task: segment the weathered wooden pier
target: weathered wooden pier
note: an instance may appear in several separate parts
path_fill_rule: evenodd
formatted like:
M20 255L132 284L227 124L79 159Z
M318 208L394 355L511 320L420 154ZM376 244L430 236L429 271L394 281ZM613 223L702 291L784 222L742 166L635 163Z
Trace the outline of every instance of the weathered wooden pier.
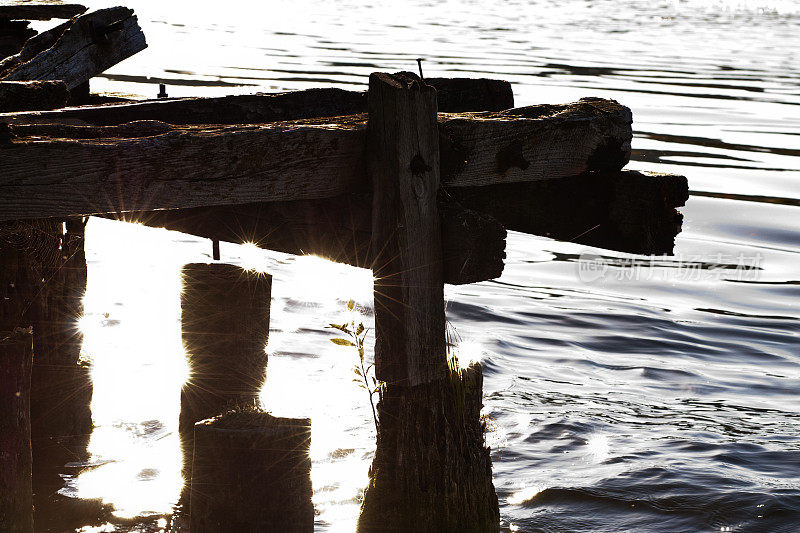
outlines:
M176 230L218 241L245 242L291 254L314 254L374 271L376 378L385 383L379 407L378 445L359 530L486 531L498 528L499 514L479 418L482 380L479 367L457 370L447 365L443 284L466 284L496 278L502 274L507 229L642 255L670 253L682 222L677 208L689 197L685 177L623 170L631 153L632 111L615 101L588 97L575 103L515 108L510 84L500 80L428 78L405 73L372 73L367 93L330 89L216 98L167 98L88 105L103 98L88 95L88 79L147 46L133 12L123 7L85 13L81 6L0 7L0 51L17 50L0 62L0 366L0 528L30 532L33 521L31 498L31 444L43 441L90 433L90 379L78 360L80 337L75 326L86 281L83 228L88 216L102 216ZM74 17L46 32L31 36L23 19ZM202 355L220 372L212 350Z

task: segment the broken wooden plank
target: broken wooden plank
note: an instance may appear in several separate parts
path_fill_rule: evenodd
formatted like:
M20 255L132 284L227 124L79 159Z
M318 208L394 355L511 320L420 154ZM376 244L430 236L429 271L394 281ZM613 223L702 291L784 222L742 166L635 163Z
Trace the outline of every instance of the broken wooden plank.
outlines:
M374 263L371 245L371 193L354 193L331 198L313 200L257 203L235 206L223 206L141 212L132 212L104 215L108 218L139 223L152 227L160 227L218 241L254 244L262 248L298 255L314 254L334 261L364 268L372 268ZM446 195L440 195L438 203L440 219L444 277L445 283L458 285L493 279L501 275L505 256L505 228L490 216L463 208Z
M56 109L65 106L70 95L66 85L61 81L34 81L20 82L0 81L0 112Z
M672 254L675 236L680 232L682 217L675 208L684 205L688 197L688 182L684 176L626 171L613 172L594 172L561 179L478 187L454 188L447 190L456 200L467 207L493 216L508 229L612 250L642 254Z
M369 77L368 169L373 191L372 221L375 327L375 376L380 381L407 387L433 382L447 376L441 236L437 206L439 184L439 147L437 125L436 90L408 73L391 74L375 73Z
M0 74L0 79L11 81L34 80L63 80L70 90L123 60L146 48L145 38L132 10L122 7L113 7L84 14L61 25L57 31L48 34L48 38L55 37L59 31L63 30L50 47L39 51L30 59L22 60L31 54L24 49L20 54L21 63L2 64L3 70ZM25 44L40 49L39 42Z
M156 120L176 125L201 124L249 124L357 114L367 112L367 93L363 91L349 91L336 88L315 88L301 91L203 98L199 97L132 101L111 105L75 107L54 112L22 113L0 117L0 121L15 124L61 123L65 124L109 126L140 120ZM513 107L513 95L509 82L500 80L459 78L433 78L425 81L437 88L437 104L440 112L495 111Z
M62 36L66 29L70 27L72 21L67 21L41 33L35 34L25 41L14 55L6 57L0 61L0 80L8 73L18 66L30 60L40 53L48 49Z
M0 220L56 216L63 217L132 210L148 210L332 197L364 189L367 182L362 162L366 143L366 115L278 122L247 126L174 126L154 121L140 121L118 126L16 125L5 127L5 143L0 151ZM562 177L588 170L616 169L624 161L625 129L630 133L629 111L615 102L595 100L557 106L535 106L496 113L439 114L440 141L445 188ZM522 146L525 169L513 167L500 174L498 165L514 157L500 158L507 146ZM486 148L477 146L481 131L487 134ZM553 139L569 139L572 144L553 146Z
M68 19L85 12L87 8L80 4L29 3L25 4L4 5L0 6L0 19L13 20L35 20Z

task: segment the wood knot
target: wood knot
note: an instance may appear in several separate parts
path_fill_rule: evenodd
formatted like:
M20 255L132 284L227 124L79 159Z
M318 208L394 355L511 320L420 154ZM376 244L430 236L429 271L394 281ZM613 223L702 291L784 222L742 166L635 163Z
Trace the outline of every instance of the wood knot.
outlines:
M523 156L522 144L522 140L515 140L506 147L498 151L497 156L497 169L500 174L505 174L510 168L515 167L525 170L531 165Z
M424 173L429 171L433 169L425 162L426 161L422 158L421 154L417 153L412 159L410 163L410 168L411 172L415 175Z

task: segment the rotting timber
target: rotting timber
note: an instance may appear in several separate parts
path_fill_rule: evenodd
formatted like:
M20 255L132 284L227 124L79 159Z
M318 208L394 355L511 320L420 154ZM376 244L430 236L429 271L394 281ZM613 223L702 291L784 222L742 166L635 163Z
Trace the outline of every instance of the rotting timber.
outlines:
M0 102L9 113L0 113L0 211L3 291L2 330L22 332L33 325L34 350L59 351L36 336L52 335L64 340L63 364L76 370L80 337L72 326L81 309L76 294L84 288L83 216L98 215L173 229L216 240L252 242L261 247L295 254L312 253L375 271L376 373L386 384L379 406L378 445L360 524L363 531L411 528L418 531L496 530L499 516L480 419L482 378L479 366L459 370L448 363L444 335L443 283L468 283L496 278L502 273L507 229L634 253L670 253L682 219L675 209L684 203L689 192L685 177L622 171L631 154L631 112L615 101L591 98L570 104L514 108L510 84L499 80L421 79L407 73L372 75L369 93L331 89L217 98L181 98L62 109L66 87L73 102L93 74L146 46L132 11L115 8L79 16L29 40L17 55L0 62L0 78L24 81L0 81ZM3 487L25 487L29 472L21 462L14 478L2 479ZM2 370L25 377L24 348L21 366L4 359ZM107 53L102 61L87 61L79 54L84 48ZM28 504L24 497L9 504L25 522ZM68 419L72 433L89 431L80 417ZM21 442L26 440L24 422L15 429ZM62 71L51 67L62 63L81 67Z

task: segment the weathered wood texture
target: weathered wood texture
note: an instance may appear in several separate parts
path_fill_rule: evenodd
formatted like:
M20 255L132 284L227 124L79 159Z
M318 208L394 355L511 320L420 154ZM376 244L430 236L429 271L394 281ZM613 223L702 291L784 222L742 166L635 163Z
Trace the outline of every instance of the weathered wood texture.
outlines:
M109 127L54 126L63 137L44 141L34 138L10 140L0 150L0 189L0 219L18 219L34 216L59 216L65 212L93 214L97 213L249 203L261 200L273 201L324 198L366 188L366 177L363 169L364 119L354 119L355 125L340 119L329 125L286 123L247 126L175 127L159 122L144 121ZM47 130L45 126L16 126L12 134L26 130L35 137Z
M55 216L62 217L120 211L241 204L253 202L327 198L368 189L363 160L366 141L366 115L311 119L246 126L173 126L153 121L139 121L118 126L18 125L7 126L0 155L0 220ZM595 101L559 106L539 106L496 112L439 115L443 186L457 187L562 177L588 170L618 170L626 162L630 139L630 111L614 101ZM519 154L508 148L519 147Z
M6 5L0 6L0 19L13 20L40 20L63 19L69 19L86 11L87 7L76 4L31 3L29 4L22 4Z
M484 424L480 416L482 405L482 374L480 366L473 366L442 380L410 388L387 385L378 405L380 425L376 450L357 528L358 533L375 533L387 531L411 531L423 533L454 532L483 533L499 530L498 499L494 491L489 450L484 447Z
M120 7L113 7L92 12L68 21L47 36L45 40L56 39L52 44L44 50L37 38L42 37L46 32L29 40L15 61L4 60L0 68L0 79L11 81L38 80L63 80L69 89L76 87L121 61L146 48L145 38L131 9Z
M193 446L192 439L194 423L221 414L230 405L257 403L259 392L265 380L267 360L265 348L268 339L271 286L271 276L246 271L237 266L219 263L196 263L185 265L182 272L184 285L181 295L182 323L182 336L189 364L189 378L182 388L179 428L184 454L184 468L190 468Z
M0 17L0 60L17 53L21 50L25 42L30 38L36 35L36 31L29 27L29 21L8 20Z
M34 81L22 82L0 81L0 112L56 109L65 106L70 95L65 84L60 81Z
M207 98L174 98L153 100L120 102L114 105L88 106L61 110L57 112L23 113L0 117L0 121L15 124L37 124L60 123L64 124L108 126L141 120L155 120L176 125L201 124L252 124L320 117L353 115L367 112L367 91L348 91L336 88L315 88L306 90L278 93L265 93ZM510 83L501 80L457 78L436 78L425 81L437 88L437 101L439 112L497 111L514 107Z
M674 209L683 205L688 198L688 183L685 177L674 175L620 171L616 172L594 172L561 179L483 187L452 188L448 191L455 199L467 207L493 216L508 229L614 250L642 254L659 254L672 253L675 237L681 228L682 216Z
M30 330L17 329L16 331L0 331L0 531L33 533L32 466L30 412L30 385L32 361L32 341ZM0 265L6 268L5 262L0 259Z
M278 418L262 412L245 411L229 413L194 425L195 446L190 500L191 528L192 533L284 532L289 533L311 533L314 529L314 510L312 501L311 466L309 455L311 436L311 420Z
M369 88L368 167L373 189L372 230L376 342L375 351L375 372L378 380L406 386L413 386L440 379L447 374L446 357L441 233L437 205L439 182L439 147L436 123L436 91L409 73L390 74L376 73L371 75Z
M66 29L70 27L72 21L67 21L38 34L35 34L25 41L14 55L6 57L0 61L0 79L16 67L32 59L37 55L51 47L62 36Z
M126 213L106 216L125 221L135 221L151 227L161 227L215 240L239 243L252 243L262 248L299 255L312 254L357 267L372 268L371 225L372 193L358 193L320 200L273 202L228 206ZM445 283L458 285L496 278L502 273L505 250L506 229L490 216L463 208L443 193L438 202L440 219L444 277Z
M629 161L632 135L632 116L630 110L614 101L595 98L584 98L575 103L566 105L537 105L494 113L488 112L440 116L439 122L442 158L442 183L451 187L534 181L571 176L590 170L619 170Z

